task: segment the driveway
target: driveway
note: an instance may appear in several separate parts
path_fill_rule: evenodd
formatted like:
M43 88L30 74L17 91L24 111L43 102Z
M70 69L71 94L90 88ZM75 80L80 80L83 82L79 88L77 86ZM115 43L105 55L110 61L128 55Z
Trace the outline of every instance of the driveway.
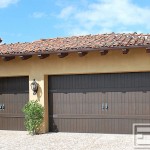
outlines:
M121 135L105 134L77 133L51 133L38 135L32 136L27 134L29 133L25 131L6 131L0 130L0 150L134 150L133 145L133 135Z

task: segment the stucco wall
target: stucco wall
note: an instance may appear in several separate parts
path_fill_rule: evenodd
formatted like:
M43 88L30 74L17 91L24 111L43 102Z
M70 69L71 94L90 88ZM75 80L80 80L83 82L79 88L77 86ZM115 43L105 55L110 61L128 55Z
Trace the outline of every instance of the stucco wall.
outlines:
M128 54L123 55L121 51L119 50L115 50L109 51L108 55L102 56L101 56L99 52L89 52L86 56L82 57L80 57L75 53L70 53L67 57L63 58L57 58L59 57L55 54L50 55L49 57L44 59L39 59L36 55L31 58L27 60L21 60L20 58L16 57L16 59L6 62L2 60L0 60L0 76L17 76L28 75L33 76L38 79L38 77L45 75L54 74L62 74L93 73L101 73L122 72L131 72L146 71L150 71L150 54L146 53L144 49L131 49Z
M121 50L113 50L109 51L109 53L103 56L102 57L98 51L94 52L89 52L86 56L82 57L79 57L77 53L70 53L67 57L63 58L57 58L59 57L55 54L50 55L49 57L44 59L39 59L36 55L31 58L27 60L22 60L18 57L17 57L13 60L6 62L2 60L0 60L0 77L8 76L29 76L29 85L32 81L35 78L39 85L39 90L37 95L35 96L33 95L31 90L29 86L29 90L29 98L30 100L35 99L39 99L40 103L45 107L45 117L43 127L43 132L47 132L48 130L48 85L47 81L48 79L48 75L57 74L75 74L96 73L129 72L139 72L150 71L150 54L146 53L145 49L131 49L128 54L122 54Z

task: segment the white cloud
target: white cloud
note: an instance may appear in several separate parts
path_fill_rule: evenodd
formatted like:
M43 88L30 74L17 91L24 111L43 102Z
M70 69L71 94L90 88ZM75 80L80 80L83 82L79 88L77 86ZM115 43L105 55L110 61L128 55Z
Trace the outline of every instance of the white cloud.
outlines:
M32 15L33 18L42 18L46 16L48 16L43 12L34 12Z
M0 0L0 8L4 8L9 6L10 4L14 4L18 2L20 0Z
M63 19L68 19L68 16L69 18L72 14L73 12L74 14L75 8L73 6L70 6L63 8L60 13L58 17L59 17Z
M63 21L67 21L63 28L68 28L69 35L70 34L79 33L76 31L78 31L84 34L85 33L97 33L102 32L100 33L107 32L118 32L133 31L138 30L136 31L144 30L144 28L147 32L149 28L150 30L150 25L148 20L150 20L150 8L145 8L140 6L133 3L133 0L98 0L94 3L88 3L85 10L85 8L78 7L78 9L73 8L73 6L70 6L63 8L59 15L59 16L63 16L60 18L65 20Z

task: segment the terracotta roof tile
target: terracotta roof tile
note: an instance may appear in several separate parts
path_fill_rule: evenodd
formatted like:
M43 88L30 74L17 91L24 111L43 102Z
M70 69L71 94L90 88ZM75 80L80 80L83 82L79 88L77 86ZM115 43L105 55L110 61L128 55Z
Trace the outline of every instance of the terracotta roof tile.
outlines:
M118 34L112 33L110 34L104 34L92 35L80 36L76 36L60 38L47 39L43 39L29 43L23 43L5 44L1 44L0 47L0 55L14 55L29 54L48 53L66 52L77 51L83 51L88 49L89 51L101 49L125 48L138 47L150 47L150 34L146 34L128 33L129 34L123 33Z

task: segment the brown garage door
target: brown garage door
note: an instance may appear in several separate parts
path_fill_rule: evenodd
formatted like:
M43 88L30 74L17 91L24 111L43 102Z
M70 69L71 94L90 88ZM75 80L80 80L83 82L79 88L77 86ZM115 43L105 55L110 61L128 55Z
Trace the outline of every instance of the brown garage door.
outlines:
M132 123L150 123L150 73L123 73L121 74L105 74L83 75L76 75L54 76L49 76L49 113L50 131L73 132L82 132L105 133L123 133L125 134L132 133Z
M24 116L22 112L22 108L27 101L28 101L29 97L28 91L29 87L28 83L29 83L28 77L11 77L7 78L0 78L0 130L25 130L24 123Z

